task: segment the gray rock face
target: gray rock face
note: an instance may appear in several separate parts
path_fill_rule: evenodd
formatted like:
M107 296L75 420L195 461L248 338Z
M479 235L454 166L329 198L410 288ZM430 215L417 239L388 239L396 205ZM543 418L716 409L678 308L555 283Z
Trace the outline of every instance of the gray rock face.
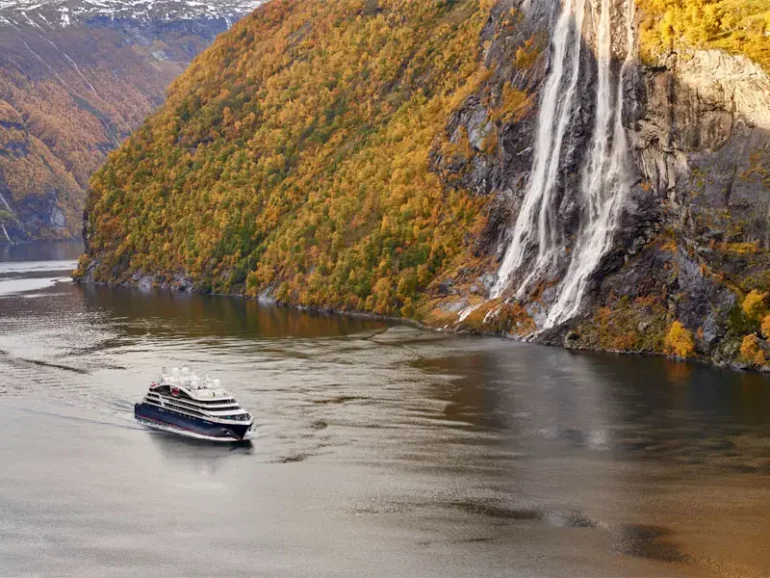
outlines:
M663 193L675 209L681 210L695 198L696 210L729 209L733 211L768 203L768 190L759 167L767 164L767 151L770 144L770 80L765 72L745 57L732 56L716 51L698 51L687 58L672 56L664 68L646 71L643 91L644 113L632 135L642 169L658 193Z
M603 277L598 302L606 302L609 294L645 295L665 298L670 318L678 320L696 335L696 345L705 356L717 356L723 340L728 338L729 315L741 301L742 293L754 288L766 290L766 283L757 283L750 278L770 271L767 257L770 207L770 182L767 177L770 166L770 76L746 58L715 51L698 51L689 55L669 58L663 67L645 70L641 90L642 114L629 132L642 175L650 185L647 193L661 209L655 223L679 247L671 257L664 257L658 245L646 245L642 252L670 260L645 269L645 260L631 261L618 272Z

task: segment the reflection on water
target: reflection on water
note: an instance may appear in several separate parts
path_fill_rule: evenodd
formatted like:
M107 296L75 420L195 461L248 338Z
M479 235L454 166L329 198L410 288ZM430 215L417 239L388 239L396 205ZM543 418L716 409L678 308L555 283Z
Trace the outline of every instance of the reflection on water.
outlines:
M255 300L163 291L139 291L131 288L79 287L86 304L90 308L94 307L114 318L142 321L135 325L127 325L126 329L129 334L144 334L150 324L154 336L159 337L179 335L189 337L222 336L237 338L257 337L262 338L284 338L301 337L306 338L339 336L365 329L386 328L386 324L380 321L362 320L358 318L305 312L294 309L261 305Z
M149 430L148 438L163 457L164 461L175 462L193 469L203 471L210 474L215 472L229 459L234 456L248 456L253 454L254 450L253 442L249 439L233 443L214 443L196 439L179 436L172 433L156 430Z
M764 546L770 526L770 385L767 377L657 359L585 354L500 340L440 335L385 321L307 313L240 299L58 283L76 257L75 247L41 249L40 260L62 259L62 267L23 263L15 253L13 267L0 263L0 281L49 280L47 285L0 296L0 461L13 466L0 470L0 540L11 575L103 575L106 567L130 576L346 575L351 576L761 575L770 573L770 554ZM146 429L133 421L133 407L160 366L185 363L221 378L256 417L259 437L243 445L214 445ZM49 557L30 555L30 539L51 553ZM26 246L23 258L36 254Z

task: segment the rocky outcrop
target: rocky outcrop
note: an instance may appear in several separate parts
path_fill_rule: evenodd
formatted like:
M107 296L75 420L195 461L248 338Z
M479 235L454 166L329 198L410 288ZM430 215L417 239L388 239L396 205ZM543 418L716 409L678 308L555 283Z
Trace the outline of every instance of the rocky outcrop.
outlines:
M630 132L639 166L654 206L659 207L651 224L641 222L643 247L637 255L626 253L627 262L615 272L600 271L598 293L593 306L611 307L621 296L626 299L622 307L634 309L634 303L657 303L668 324L677 319L695 336L695 354L721 362L742 363L736 353L751 320L741 320L740 304L751 290L766 291L770 264L768 237L770 200L770 79L765 72L746 58L715 51L698 51L669 57L662 66L645 68L638 96L641 113ZM595 336L583 345L595 347Z

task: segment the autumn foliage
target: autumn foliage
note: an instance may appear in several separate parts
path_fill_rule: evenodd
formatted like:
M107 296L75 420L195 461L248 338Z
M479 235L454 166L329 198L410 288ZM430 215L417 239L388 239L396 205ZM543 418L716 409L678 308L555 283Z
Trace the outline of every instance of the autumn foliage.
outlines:
M767 294L756 290L752 290L746 296L742 304L743 311L748 318L752 320L757 321L761 319L767 310Z
M767 365L770 360L770 346L763 340L755 334L745 335L742 341L740 349L740 355L743 360L755 368L761 368Z
M766 0L637 0L637 5L643 16L641 27L641 50L644 56L651 57L682 47L722 49L732 53L743 54L756 61L770 73L770 4Z
M90 252L82 267L97 259L96 278L120 280L138 271L162 278L177 273L191 278L198 290L221 292L244 291L252 296L265 291L285 302L342 309L365 309L381 314L412 314L418 289L426 286L445 263L463 251L465 232L478 225L481 201L462 190L447 189L429 166L429 154L441 139L448 117L488 74L480 62L479 36L493 3L481 1L342 0L322 2L276 0L263 6L216 41L171 88L167 103L117 151L91 181L88 229ZM505 114L515 114L525 101L514 101Z
M684 359L694 356L695 351L695 347L692 333L686 329L682 323L678 321L674 321L671 326L666 336L664 343L664 354Z
M191 58L189 53L202 51L207 42L195 32L169 27L147 42L155 32L96 25L92 27L77 25L61 28L17 27L6 22L0 25L0 192L16 214L0 218L0 222L12 223L17 220L27 237L74 237L80 235L88 180L105 160L108 151L116 147L161 101L166 87L184 68ZM64 222L53 228L47 223L53 207L59 210Z

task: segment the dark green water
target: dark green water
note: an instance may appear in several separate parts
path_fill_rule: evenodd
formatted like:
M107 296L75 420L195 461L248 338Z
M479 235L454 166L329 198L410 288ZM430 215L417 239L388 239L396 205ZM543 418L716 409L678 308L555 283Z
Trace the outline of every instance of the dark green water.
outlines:
M649 359L583 354L501 340L446 336L386 322L307 314L236 299L75 286L66 279L79 250L77 244L0 248L0 576L387 576L760 576L770 574L770 380L762 376ZM162 365L186 365L221 378L257 419L259 436L249 444L230 448L193 442L143 428L134 422L132 408Z

